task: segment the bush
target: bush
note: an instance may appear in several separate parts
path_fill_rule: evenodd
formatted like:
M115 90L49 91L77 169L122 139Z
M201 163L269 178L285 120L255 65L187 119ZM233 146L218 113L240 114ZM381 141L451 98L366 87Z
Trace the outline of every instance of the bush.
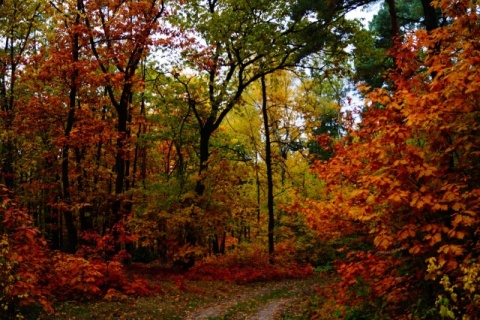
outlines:
M0 197L2 201L0 205L0 217L1 221L0 228L1 235L0 240L0 307L2 311L0 319L9 319L21 316L22 308L31 305L40 305L45 311L53 312L52 306L49 300L50 294L44 286L44 280L46 276L48 259L46 242L39 235L39 231L35 228L29 215L16 203L13 193L4 186L0 184Z
M277 280L289 278L305 278L313 275L313 269L310 264L305 265L299 264L293 261L287 261L278 257L270 257L266 251L254 246L246 246L233 251L226 255L207 259L202 263L193 267L187 272L186 277L193 280L214 280L233 281L239 283L246 283L260 281Z

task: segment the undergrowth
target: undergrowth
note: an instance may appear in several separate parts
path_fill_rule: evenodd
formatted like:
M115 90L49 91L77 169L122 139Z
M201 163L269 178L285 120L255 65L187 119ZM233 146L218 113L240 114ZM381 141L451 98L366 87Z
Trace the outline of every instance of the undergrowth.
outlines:
M261 281L266 281L288 279L300 279L312 276L314 271L311 265L307 264L301 264L276 256L271 256L263 250L255 248L238 253L234 251L230 254L205 259L204 261L193 267L185 274L186 278L190 280L213 280L232 281L238 283L247 283Z

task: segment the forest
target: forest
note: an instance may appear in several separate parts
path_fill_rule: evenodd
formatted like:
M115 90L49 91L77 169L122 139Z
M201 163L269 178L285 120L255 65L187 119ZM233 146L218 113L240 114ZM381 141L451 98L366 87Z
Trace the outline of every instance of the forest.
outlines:
M196 282L252 284L311 279L315 287L302 298L303 313L282 319L479 319L480 307L480 2L473 0L103 0L0 0L0 319L51 319L67 303L134 301L144 296L165 299L174 289L186 296L203 292L193 287ZM361 7L367 11L375 5L380 7L368 26L357 19L347 19L345 14ZM164 315L144 319L171 319Z

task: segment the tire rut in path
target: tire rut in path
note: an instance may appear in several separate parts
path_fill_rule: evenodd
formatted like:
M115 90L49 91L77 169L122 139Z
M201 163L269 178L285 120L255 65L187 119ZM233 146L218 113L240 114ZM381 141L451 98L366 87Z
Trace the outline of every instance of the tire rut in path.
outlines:
M247 315L232 315L231 319L256 319L263 320L278 319L278 317L290 304L291 306L300 291L304 290L309 282L308 278L307 280L287 280L276 282L262 284L259 288L255 287L249 287L245 288L246 292L224 299L217 304L199 308L186 318L188 320L199 320L225 316L230 310L239 304L257 300L275 290L284 289L288 290L288 296L274 299L267 302L263 302L258 308Z
M237 295L237 296L225 301L225 300L213 306L209 306L202 308L198 310L192 315L187 317L187 320L199 320L222 316L225 312L239 303L247 300L254 297L259 296L267 292L268 292L268 288L263 288L254 292L247 292L241 295Z
M255 319L262 320L273 320L278 318L278 317L284 310L287 305L291 304L294 299L292 298L290 299L281 299L272 301L263 306L257 311L257 318Z

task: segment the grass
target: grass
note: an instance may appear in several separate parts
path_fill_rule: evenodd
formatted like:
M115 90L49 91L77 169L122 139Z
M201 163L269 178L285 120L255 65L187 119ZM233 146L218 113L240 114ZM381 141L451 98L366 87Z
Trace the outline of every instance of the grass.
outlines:
M197 282L188 282L188 290L178 290L173 283L169 282L164 283L163 290L165 292L146 297L126 297L120 298L115 301L108 301L104 300L88 302L64 302L56 305L56 315L42 315L39 319L147 319L184 319L189 313L198 308L221 299L228 291L232 291L230 284L219 282L195 281Z
M280 289L275 289L269 292L257 296L253 296L245 301L237 304L233 307L226 313L225 318L227 319L231 316L241 314L248 314L254 311L261 306L266 304L270 301L283 298L288 297L288 288L282 288Z
M230 282L214 281L190 281L186 283L186 287L179 288L174 280L163 280L159 281L162 285L162 292L148 297L134 297L120 296L113 300L108 301L103 299L97 301L85 302L70 301L57 304L55 308L57 312L53 315L42 315L33 319L131 319L145 320L150 319L163 319L167 320L186 319L196 312L212 306L217 307L222 316L209 318L213 319L233 319L244 318L255 314L263 307L272 301L279 300L285 301L283 315L278 319L305 319L308 307L308 302L313 294L312 286L326 280L324 275L317 272L315 276L309 279L299 280L288 280L246 284L241 285Z

